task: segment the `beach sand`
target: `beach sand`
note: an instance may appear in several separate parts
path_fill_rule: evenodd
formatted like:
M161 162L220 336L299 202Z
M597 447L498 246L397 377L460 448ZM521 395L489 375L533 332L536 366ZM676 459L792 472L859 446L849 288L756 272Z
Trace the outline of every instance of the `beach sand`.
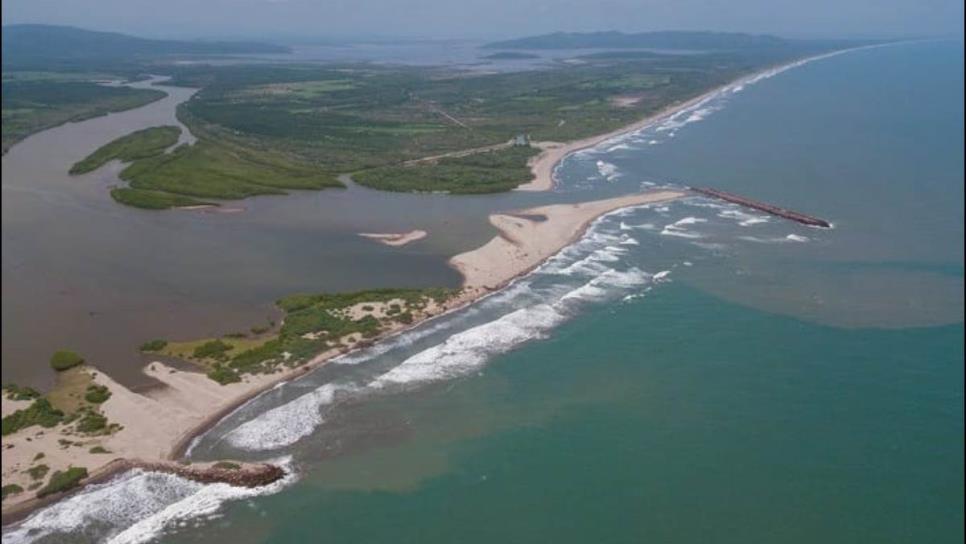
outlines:
M463 274L465 285L490 290L497 289L518 276L532 269L580 237L591 222L602 215L621 208L666 201L682 197L686 193L675 191L654 191L589 202L542 206L508 214L492 214L489 221L501 232L485 245L474 250L457 255L450 260L451 265Z

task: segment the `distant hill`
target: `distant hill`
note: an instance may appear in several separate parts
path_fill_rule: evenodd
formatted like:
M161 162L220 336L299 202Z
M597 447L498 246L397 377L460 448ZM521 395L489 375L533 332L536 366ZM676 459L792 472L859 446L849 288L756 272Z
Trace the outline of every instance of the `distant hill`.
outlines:
M662 49L715 50L760 48L786 45L786 41L775 36L703 31L668 31L633 33L629 34L615 31L606 32L576 33L559 32L555 33L490 43L483 47L493 49L572 49L595 48L639 48Z
M2 61L5 69L9 69L11 65L30 64L46 61L58 61L79 60L93 61L141 59L185 55L220 55L266 53L286 53L291 51L286 47L255 42L183 41L148 39L140 38L119 33L92 31L73 27L31 24L2 26Z
M540 55L529 53L519 52L503 51L480 57L484 59L495 60L515 60L536 59L540 58Z

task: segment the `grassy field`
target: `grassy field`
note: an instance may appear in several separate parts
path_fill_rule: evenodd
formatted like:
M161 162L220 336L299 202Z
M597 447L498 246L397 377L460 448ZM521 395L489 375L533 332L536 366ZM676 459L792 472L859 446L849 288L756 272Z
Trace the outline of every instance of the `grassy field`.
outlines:
M160 153L173 134L156 130L135 134L108 145L75 167L76 172L87 171L112 158L134 159L120 175L130 186L114 189L111 196L120 203L150 209L162 209L286 192L341 187L337 175L350 172L358 183L383 190L470 193L507 191L531 179L526 164L534 149L514 148L413 164L415 160L501 144L523 133L535 141L569 141L613 130L756 69L809 52L785 47L777 49L674 55L652 53L585 56L541 70L506 73L473 73L437 67L402 67L370 65L154 65L151 70L172 76L174 84L202 87L195 97L179 106L178 116L199 140L196 144ZM27 87L71 89L65 96L85 97L84 92L128 92L132 90L101 87L50 73L46 78L24 72L21 78L4 77L4 135L16 132L26 118L42 126L36 107L20 96Z
M154 191L191 197L227 199L239 199L254 195L285 194L285 189L319 189L329 187L342 187L341 183L332 176L300 160L275 151L266 151L220 142L202 140L190 146L184 145L167 154L161 154L135 161L121 172L120 177L130 183L131 188L146 191Z
M73 175L83 174L94 170L113 160L128 162L161 154L168 148L176 144L181 133L180 127L174 126L161 126L143 129L119 138L99 148L90 155L72 166L69 172Z
M362 185L383 190L411 192L445 191L461 194L475 194L507 191L531 180L532 176L526 162L540 151L535 148L527 147L512 147L462 157L444 158L434 162L408 165L395 165L366 170L353 175L353 180Z
M551 69L509 73L476 74L438 68L384 67L370 65L318 66L299 65L273 66L238 65L215 67L182 66L170 71L176 83L204 87L194 99L182 105L181 118L205 141L261 152L272 152L309 164L331 175L350 172L359 183L381 189L399 191L448 191L462 193L506 191L530 179L524 170L529 151L490 152L479 158L464 157L406 166L411 160L504 143L519 134L529 134L534 141L568 141L613 130L762 66L795 54L786 50L782 53L740 52L681 55L606 56L561 63ZM197 190L179 193L201 197L217 196ZM264 193L241 188L234 197Z
M118 203L134 207L151 210L163 210L173 208L196 206L217 205L213 203L195 199L190 197L164 192L120 187L111 189L110 195Z
M86 75L37 72L4 72L2 84L2 150L4 154L14 144L33 133L71 121L77 121L138 107L164 97L165 93L158 90L109 87L80 79L84 77L102 77L101 73Z

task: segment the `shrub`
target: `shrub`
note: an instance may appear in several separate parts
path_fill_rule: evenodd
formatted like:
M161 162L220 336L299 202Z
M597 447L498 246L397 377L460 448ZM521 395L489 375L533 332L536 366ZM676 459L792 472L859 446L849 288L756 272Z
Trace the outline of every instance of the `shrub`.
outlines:
M63 412L54 408L46 398L39 398L32 403L28 408L15 411L2 419L2 436L6 436L24 428L34 425L38 425L49 428L55 426L63 420L64 416Z
M91 448L90 447L89 453L94 454L106 454L111 453L110 451L101 446L95 446Z
M53 354L50 360L50 364L53 369L59 372L82 364L85 362L83 357L72 351L66 350L59 350Z
M218 364L217 364L206 374L209 378L223 385L240 381L239 374L234 370L228 367Z
M4 485L0 491L2 493L2 497L0 497L0 500L5 500L9 496L17 494L23 492L23 488L16 484L10 484L8 485Z
M160 339L155 339L144 343L140 347L140 352L156 352L160 351L166 347L168 343L166 340Z
M67 491L77 486L81 480L87 477L88 473L87 469L83 467L69 467L66 471L55 471L46 485L37 492L37 497L41 498L55 493Z
M107 427L107 418L99 413L92 411L87 411L77 423L76 428L78 432L89 434L96 433L105 430Z
M87 389L84 397L86 401L96 404L99 404L104 402L110 398L111 394L110 390L106 386L102 385L92 384Z
M39 480L43 478L49 472L50 468L46 464L42 464L29 468L26 472L35 480Z
M198 359L209 358L219 359L224 358L226 352L232 349L230 345L220 340L216 339L207 342L195 348L193 352L193 356Z
M20 401L25 400L31 400L40 396L40 393L36 390L30 387L22 387L15 384L8 384L3 386L3 389L8 399Z

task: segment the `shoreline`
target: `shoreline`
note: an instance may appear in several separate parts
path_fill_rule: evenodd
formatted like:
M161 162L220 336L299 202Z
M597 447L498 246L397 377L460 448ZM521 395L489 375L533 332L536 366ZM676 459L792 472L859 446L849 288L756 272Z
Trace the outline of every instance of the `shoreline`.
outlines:
M773 74L814 61L848 52L880 45L870 45L836 50L797 59L769 66L760 70L739 77L681 102L671 104L643 118L608 132L569 142L557 142L551 141L533 142L534 146L539 148L543 151L528 162L533 178L528 182L513 189L519 191L548 191L554 188L555 182L553 175L558 165L569 155L598 145L608 140L635 132L667 119L704 101L724 91L757 81L769 74Z
M129 467L123 463L170 463L183 456L194 441L236 410L279 384L292 381L340 356L359 351L470 305L504 288L580 238L597 218L622 208L677 199L687 195L682 191L653 191L588 202L545 206L512 212L492 214L489 220L500 232L483 246L452 257L448 262L464 276L463 288L457 295L408 325L396 327L364 343L347 350L330 350L319 354L303 365L270 374L250 375L241 383L223 386L196 372L177 371L158 361L150 363L142 370L166 385L158 392L134 393L99 372L96 382L109 385L117 398L113 404L109 401L104 405L132 408L126 418L118 417L125 424L123 446L115 449L117 455L92 466L90 475L73 491L41 499L26 498L5 503L2 513L4 526L27 518L36 510L84 488L88 483L102 483ZM547 191L554 187L553 173L559 163L570 154L649 126L689 108L721 92L772 72L847 51L841 50L776 65L741 77L680 103L670 105L652 115L610 132L567 143L541 142L534 144L545 150L531 161L534 179L516 190ZM135 422L163 421L157 431ZM22 447L16 452L5 450L5 456L24 455ZM151 445L163 447L143 455ZM197 401L192 395L200 394L203 400ZM109 444L114 435L103 439ZM57 434L45 429L52 438Z

